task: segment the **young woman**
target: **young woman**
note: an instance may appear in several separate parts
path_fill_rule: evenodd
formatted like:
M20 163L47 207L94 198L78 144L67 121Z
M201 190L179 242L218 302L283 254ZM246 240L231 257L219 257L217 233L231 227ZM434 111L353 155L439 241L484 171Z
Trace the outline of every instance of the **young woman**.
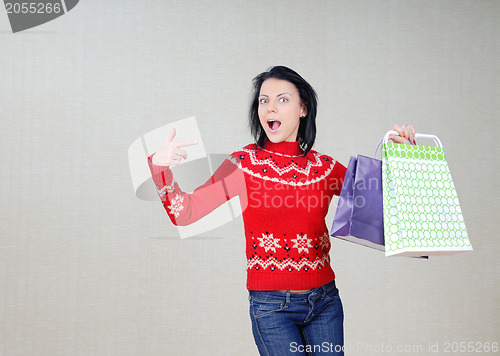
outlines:
M312 150L316 134L317 97L313 88L296 71L278 65L254 78L254 95L250 110L250 128L256 142L232 153L222 164L208 181L191 194L184 193L175 181L169 166L174 166L187 157L182 147L197 143L194 141L174 142L175 129L170 135L160 149L148 159L155 184L166 211L175 225L186 225L198 220L232 197L239 196L242 209L246 241L247 275L253 335L261 355L288 355L343 354L343 310L329 256L330 240L325 218L332 196L340 194L346 168L331 157ZM392 128L401 135L391 138L398 143L407 143L415 137L413 127L396 125Z

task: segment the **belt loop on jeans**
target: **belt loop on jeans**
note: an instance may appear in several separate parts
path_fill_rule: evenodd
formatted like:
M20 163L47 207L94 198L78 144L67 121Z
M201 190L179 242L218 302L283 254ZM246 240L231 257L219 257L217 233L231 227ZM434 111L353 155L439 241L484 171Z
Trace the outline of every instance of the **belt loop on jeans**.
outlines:
M333 284L333 287L335 287L335 280L332 280L334 281L327 283L329 284L324 285L320 288L322 288L322 297L324 298L328 292L332 284Z
M290 302L290 298L291 292L289 291L287 291L286 296L286 304L289 304Z

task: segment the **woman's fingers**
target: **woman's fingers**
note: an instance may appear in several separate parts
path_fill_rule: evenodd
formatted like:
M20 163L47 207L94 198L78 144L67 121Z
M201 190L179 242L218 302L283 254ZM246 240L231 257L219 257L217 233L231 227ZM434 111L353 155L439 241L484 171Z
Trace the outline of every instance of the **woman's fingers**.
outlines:
M416 134L416 132L413 126L410 125L409 128L410 126L411 134L411 138L414 139Z
M394 142L396 143L407 144L409 143L409 140L401 136L394 135L390 135L389 138L390 139Z
M168 165L169 166L178 166L180 164L181 160L180 161L180 157L179 155L179 159L175 159L170 161Z
M390 139L397 143L401 143L406 144L410 143L410 141L414 140L415 134L415 129L410 125L403 125L401 126L397 124L393 126L392 130L398 132L399 136L394 135L390 135L389 138Z
M187 159L187 154L184 150L178 149L176 149L175 152L175 156L174 158L178 160L179 160L178 156L179 157L186 159Z
M176 142L174 143L176 147L183 147L195 145L198 143L196 140L191 140L189 141L182 141Z
M410 139L412 139L413 136L411 126L406 125L404 126L405 134L405 138Z
M390 139L394 142L399 143L403 143L404 141L403 137L404 135L404 131L402 126L395 124L392 128L392 130L397 132L399 136L393 134L389 135L389 139Z
M173 145L175 147L182 147L194 145L198 143L196 140L183 141L173 142L174 139L176 135L176 130L174 127L172 130L164 141L163 146Z
M198 144L197 140L179 141L177 142L173 141L176 135L176 130L177 129L173 128L166 138L161 148L157 151L153 157L153 164L161 165L166 166L174 166L179 165L182 159L187 159L187 153L183 150L179 148Z
M193 145L197 144L197 141L182 141L180 142L173 142L171 143L172 147L172 152L170 162L171 160L171 165L179 165L182 159L187 159L187 155L186 151L183 150L178 147L184 147Z
M396 124L392 127L392 130L398 132L399 135L402 136L404 132L403 133L402 127ZM395 135L390 135L393 136Z
M405 136L403 136L409 140L409 141L413 141L415 137L415 129L410 125L404 125L403 127L405 130Z

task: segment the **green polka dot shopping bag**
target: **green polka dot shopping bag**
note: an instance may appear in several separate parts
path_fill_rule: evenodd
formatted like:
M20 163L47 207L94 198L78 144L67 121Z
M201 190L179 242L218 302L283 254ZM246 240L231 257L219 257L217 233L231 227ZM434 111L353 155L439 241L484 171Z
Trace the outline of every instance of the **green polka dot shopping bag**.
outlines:
M456 192L441 143L438 136L417 134L416 138L430 138L436 142L437 147L430 146L408 145L388 142L388 135L398 133L390 130L385 136L383 142L382 176L384 236L385 244L385 252L387 256L417 256L448 255L472 250Z

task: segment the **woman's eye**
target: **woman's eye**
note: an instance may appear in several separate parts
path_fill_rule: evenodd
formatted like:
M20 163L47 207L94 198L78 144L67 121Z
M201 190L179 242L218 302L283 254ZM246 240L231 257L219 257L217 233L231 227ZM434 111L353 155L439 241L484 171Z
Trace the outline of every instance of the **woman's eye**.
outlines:
M267 103L267 99L260 99L259 103L262 104L266 104Z
M288 99L283 97L279 99L281 103L282 102L284 103L289 101L288 100Z

